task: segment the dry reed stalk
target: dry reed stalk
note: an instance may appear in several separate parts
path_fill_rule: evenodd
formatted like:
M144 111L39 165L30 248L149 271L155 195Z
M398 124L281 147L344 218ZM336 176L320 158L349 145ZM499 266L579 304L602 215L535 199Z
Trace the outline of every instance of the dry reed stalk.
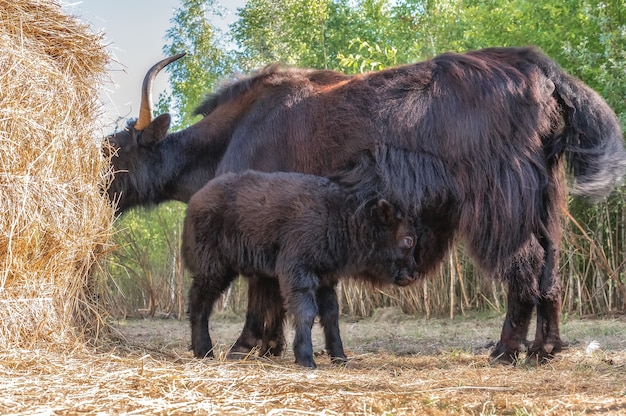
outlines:
M95 139L96 120L100 106L97 100L97 88L102 80L108 57L100 44L100 37L90 32L87 26L72 17L63 14L58 3L42 0L0 0L0 346L27 346L37 342L71 342L76 335L75 325L92 325L100 310L90 294L89 272L107 247L113 211L101 192L107 173L107 164Z

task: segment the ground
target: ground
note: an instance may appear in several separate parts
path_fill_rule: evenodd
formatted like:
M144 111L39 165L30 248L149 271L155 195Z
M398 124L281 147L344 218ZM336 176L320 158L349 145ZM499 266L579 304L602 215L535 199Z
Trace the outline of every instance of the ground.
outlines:
M319 368L314 371L296 367L290 350L281 358L228 361L222 358L228 344L235 340L243 324L242 317L219 315L211 321L211 334L217 345L218 360L196 360L189 351L189 323L173 320L132 320L115 322L113 326L123 337L91 349L83 346L39 354L31 350L0 353L0 413L39 414L303 414L311 415L428 414L556 415L569 414L626 414L626 320L623 316L604 319L563 319L563 337L572 346L546 366L536 366L520 362L516 367L490 363L488 352L499 335L503 315L426 319L406 316L396 310L386 309L367 319L341 318L341 330L349 361L346 367L334 367L322 352L322 335L317 327L314 333L314 349L321 353L315 358Z
M468 316L458 316L452 319L444 318L425 319L407 315L394 308L379 309L371 318L342 317L340 322L342 338L347 354L358 355L376 353L382 351L396 356L425 355L433 356L455 352L487 356L499 337L504 315L491 313L480 315L474 313ZM190 329L188 323L170 319L117 320L113 327L131 344L166 354L173 351L183 356L190 343ZM597 341L603 351L626 351L626 316L616 316L610 319L564 319L562 331L564 339L574 351L586 348L590 342ZM235 341L243 326L243 317L231 314L218 314L211 319L210 329L218 355L224 352L231 343ZM323 337L320 326L316 324L313 330L314 350L322 352L323 348ZM287 323L287 342L291 341L293 334ZM531 326L529 334L534 334L535 327ZM288 350L285 358L291 356Z

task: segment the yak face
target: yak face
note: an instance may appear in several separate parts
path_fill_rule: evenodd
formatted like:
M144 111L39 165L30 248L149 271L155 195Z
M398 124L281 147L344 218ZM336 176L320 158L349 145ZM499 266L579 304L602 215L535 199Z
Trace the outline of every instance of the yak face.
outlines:
M152 96L151 89L153 81L160 71L171 63L186 55L182 53L164 59L152 66L146 74L142 85L141 102L138 120L129 123L126 129L122 132L116 133L106 138L104 148L105 156L111 156L114 178L108 190L109 199L116 205L116 211L120 213L133 206L159 202L158 189L165 181L162 174L158 171L163 167L159 164L161 156L157 145L164 139L167 134L171 119L169 114L163 114L153 119L152 114Z
M135 121L130 121L124 130L113 134L106 137L103 149L105 156L110 158L112 169L114 176L107 190L110 201L115 204L117 214L122 213L126 210L136 205L144 204L148 201L154 202L154 186L156 181L154 176L159 174L154 170L160 165L161 153L158 148L158 143L166 136L170 121L170 114L162 114L151 121L145 129L139 131L135 127Z
M367 262L368 268L366 272L369 280L382 283L390 283L400 286L405 286L416 280L418 276L418 271L414 253L417 238L415 229L408 217L404 216L385 200L381 198L372 209L371 217L373 233L373 249Z

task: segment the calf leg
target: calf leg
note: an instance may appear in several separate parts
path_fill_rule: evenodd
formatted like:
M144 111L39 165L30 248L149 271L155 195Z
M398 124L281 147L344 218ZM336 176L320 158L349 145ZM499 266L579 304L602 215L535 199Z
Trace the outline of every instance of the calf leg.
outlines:
M325 340L325 346L327 351L331 358L331 362L335 364L343 364L347 362L347 358L344 351L340 334L338 321L339 317L339 309L336 292L333 287L320 287L317 291L316 295L321 324L324 330Z
M210 279L200 276L194 276L193 282L189 294L189 311L191 327L191 347L195 357L199 358L210 357L214 357L213 347L208 328L208 320L213 308L214 303L228 286L230 282L228 279L220 287L215 287L209 283Z
M298 275L294 274L280 277L281 292L282 292L286 301L287 309L293 316L295 333L293 346L296 363L305 367L316 368L313 356L312 341L311 332L314 321L318 313L318 309L316 303L316 293L318 282L317 276L307 273L302 273Z
M311 292L294 294L294 298L298 306L294 308L294 326L295 332L293 350L294 348L295 361L298 365L315 369L316 365L313 356L311 330L317 313L317 309L315 303L314 293L310 291Z

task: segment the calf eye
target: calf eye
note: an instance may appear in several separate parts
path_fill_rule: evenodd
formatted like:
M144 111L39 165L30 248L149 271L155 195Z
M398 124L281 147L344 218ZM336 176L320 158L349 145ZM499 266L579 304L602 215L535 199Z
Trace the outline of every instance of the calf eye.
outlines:
M404 247L409 248L413 247L415 243L414 238L411 236L406 236L402 239L402 243Z

